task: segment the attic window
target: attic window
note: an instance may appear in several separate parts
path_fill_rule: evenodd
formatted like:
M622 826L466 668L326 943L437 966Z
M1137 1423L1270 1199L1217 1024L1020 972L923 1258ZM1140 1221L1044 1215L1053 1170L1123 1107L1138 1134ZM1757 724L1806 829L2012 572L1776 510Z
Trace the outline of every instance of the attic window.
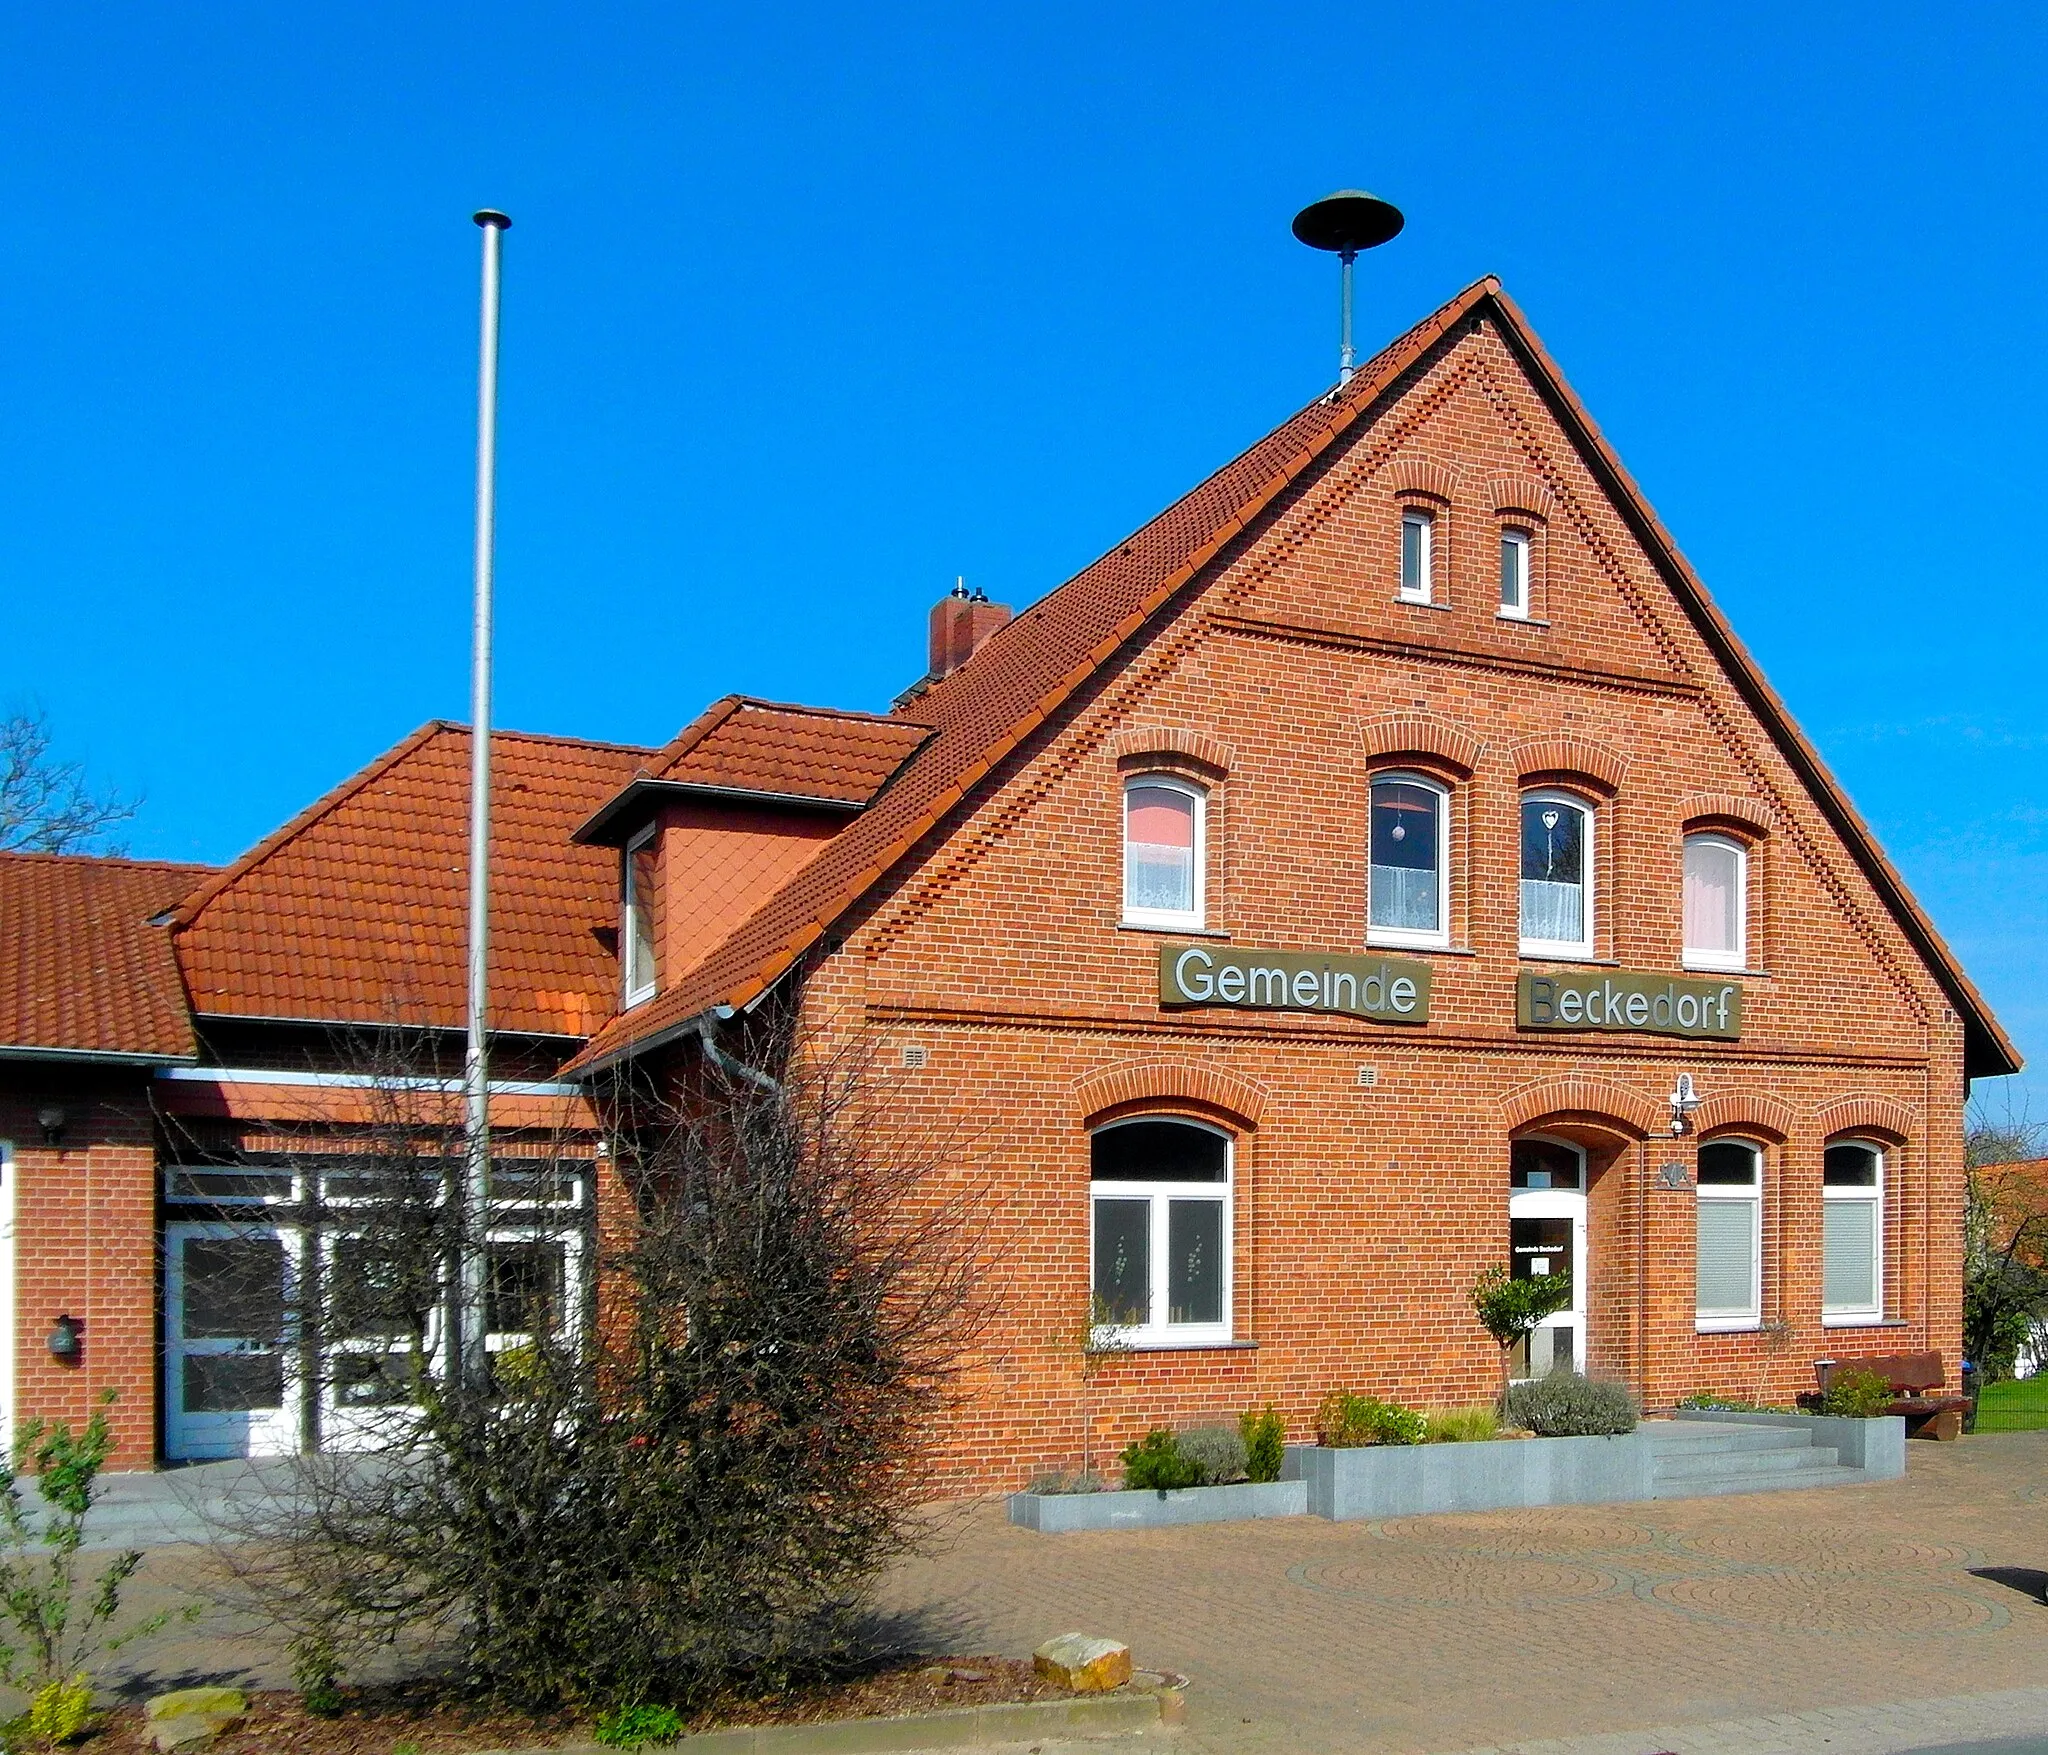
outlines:
M628 842L623 859L621 941L625 1006L632 1007L652 997L658 988L659 915L658 850L655 825L649 825Z
M1425 603L1432 602L1433 579L1434 517L1428 510L1411 507L1403 512L1401 527L1399 596L1402 601Z
M1530 596L1530 533L1524 529L1509 527L1501 531L1499 615L1504 618L1527 619L1531 615Z

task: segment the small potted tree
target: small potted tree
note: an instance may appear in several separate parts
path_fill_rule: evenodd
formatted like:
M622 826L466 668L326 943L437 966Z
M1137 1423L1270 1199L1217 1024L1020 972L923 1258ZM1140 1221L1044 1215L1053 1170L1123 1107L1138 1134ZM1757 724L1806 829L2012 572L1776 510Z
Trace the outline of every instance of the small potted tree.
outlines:
M1546 1318L1568 1307L1572 1300L1572 1284L1569 1270L1519 1279L1512 1277L1507 1268L1497 1264L1482 1271L1472 1287L1471 1299L1476 1315L1500 1348L1501 1391L1504 1395L1509 1383L1509 1356L1517 1343L1525 1340Z

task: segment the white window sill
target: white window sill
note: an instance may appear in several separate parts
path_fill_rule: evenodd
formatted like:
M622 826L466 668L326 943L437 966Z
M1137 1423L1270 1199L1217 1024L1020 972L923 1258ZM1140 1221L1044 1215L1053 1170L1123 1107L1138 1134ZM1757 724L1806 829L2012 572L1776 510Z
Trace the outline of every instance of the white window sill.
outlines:
M1496 612L1496 620L1516 625L1537 628L1548 628L1551 624L1548 619L1502 610Z
M1877 1328L1904 1328L1912 1325L1905 1319L1890 1319L1871 1313L1824 1313L1822 1319L1822 1327L1829 1329Z
M658 992L658 987L649 987L642 990L627 993L624 997L622 1009L629 1011L654 999Z
M1380 938L1369 934L1365 942L1368 950L1395 952L1432 956L1474 957L1478 954L1473 948L1446 943L1438 944L1416 944Z
M1762 1326L1761 1318L1753 1316L1739 1317L1696 1317L1695 1333L1734 1333L1759 1332Z
M1258 1342L1250 1340L1232 1340L1227 1334L1219 1335L1213 1330L1205 1337L1184 1337L1164 1335L1156 1331L1137 1333L1127 1330L1121 1332L1114 1344L1098 1350L1105 1354L1124 1352L1179 1352L1203 1350L1251 1350L1257 1348Z
M1430 597L1417 597L1397 594L1394 601L1401 606L1429 608L1439 610L1449 610L1452 606L1449 602Z
M1621 967L1618 959L1596 957L1590 953L1590 947L1585 951L1529 945L1525 943L1520 947L1519 956L1524 960L1570 963L1593 967Z
M1684 973L1708 976L1721 975L1760 979L1770 979L1768 971L1754 968L1711 965L1685 960L1680 963Z
M1226 940L1232 936L1226 929L1213 929L1197 924L1171 924L1143 920L1123 919L1116 923L1116 930L1155 933L1176 936L1190 936Z
M1451 949L1448 938L1395 936L1369 930L1366 941L1368 948L1396 951L1437 952Z

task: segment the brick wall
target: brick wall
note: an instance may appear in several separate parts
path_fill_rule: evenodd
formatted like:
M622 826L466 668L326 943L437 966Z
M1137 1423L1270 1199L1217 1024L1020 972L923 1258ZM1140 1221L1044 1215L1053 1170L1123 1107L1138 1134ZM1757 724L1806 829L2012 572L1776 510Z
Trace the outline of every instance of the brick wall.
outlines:
M1508 1142L1519 1132L1556 1132L1589 1145L1591 1358L1661 1404L1696 1388L1782 1400L1811 1384L1813 1358L1936 1346L1953 1367L1960 1355L1962 1030L1945 997L1748 700L1497 336L1482 326L1457 337L1411 377L1397 405L1294 488L1168 619L1113 661L866 905L808 981L809 1017L826 1036L878 1031L906 1108L963 1145L957 1190L989 1189L987 1268L1005 1311L942 1443L948 1482L1004 1488L1081 1456L1084 1394L1072 1335L1087 1306L1089 1093L1150 1089L1154 1107L1218 1120L1237 1135L1235 1346L1113 1360L1091 1388L1096 1457L1146 1427L1275 1401L1298 1436L1321 1392L1338 1384L1438 1407L1488 1395L1499 1365L1466 1300L1475 1273L1506 1255ZM1120 786L1152 734L1178 772L1194 750L1212 778L1207 923L1240 947L1365 952L1366 806L1373 773L1412 767L1452 787L1452 951L1421 954L1434 970L1432 1017L1418 1029L1296 1013L1160 1009L1155 964L1168 935L1120 928ZM1596 960L1680 974L1682 838L1687 823L1727 825L1750 844L1750 962L1740 1043L1517 1031L1518 811L1525 787L1574 788L1596 814ZM1698 1123L1765 1148L1764 1329L1735 1335L1694 1333L1693 1195L1657 1185L1660 1164L1692 1165L1699 1136L1670 1140L1665 1095L1684 1070L1710 1100ZM1823 1330L1820 1320L1820 1166L1826 1140L1851 1131L1888 1145L1886 1328ZM1436 496L1438 602L1397 603L1399 515L1419 492ZM1535 528L1536 623L1496 616L1499 528ZM1260 1092L1255 1118L1227 1093Z
M119 1442L110 1466L123 1470L151 1467L157 1450L157 1312L155 1156L146 1072L92 1069L0 1062L0 1139L13 1146L15 1298L13 1341L15 1415L83 1423L102 1390L119 1392L110 1416ZM59 1314L81 1322L81 1350L74 1363L59 1363L45 1340ZM36 1115L51 1103L66 1110L66 1125L59 1145L47 1145Z

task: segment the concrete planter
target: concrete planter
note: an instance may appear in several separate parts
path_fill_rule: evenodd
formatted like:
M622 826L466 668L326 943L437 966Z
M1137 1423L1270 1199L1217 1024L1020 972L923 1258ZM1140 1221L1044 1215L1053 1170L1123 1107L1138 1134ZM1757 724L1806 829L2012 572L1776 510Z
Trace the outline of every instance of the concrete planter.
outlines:
M1008 1500L1010 1522L1045 1533L1109 1529L1140 1529L1189 1524L1304 1515L1308 1509L1306 1482L1295 1479L1266 1483L1252 1483L1173 1490L1145 1490L1074 1494L1015 1493Z
M1760 1413L1705 1409L1678 1409L1674 1417L1679 1420L1785 1428L1809 1435L1814 1445L1836 1449L1842 1465L1862 1469L1870 1480L1902 1479L1906 1472L1906 1422L1902 1416L1889 1415L1861 1418L1816 1415Z
M1654 1454L1646 1434L1641 1430L1613 1436L1522 1439L1337 1449L1305 1448L1303 1466L1310 1513L1338 1520L1648 1499L1652 1493Z

